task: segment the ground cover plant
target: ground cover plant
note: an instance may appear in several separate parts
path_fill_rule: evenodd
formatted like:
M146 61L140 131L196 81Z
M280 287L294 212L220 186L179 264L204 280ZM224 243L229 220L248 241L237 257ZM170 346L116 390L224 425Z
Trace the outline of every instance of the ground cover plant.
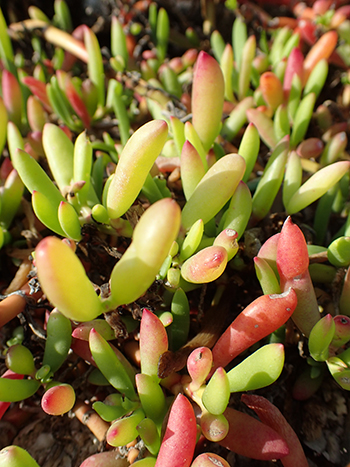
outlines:
M350 79L349 6L323 0L269 11L256 4L203 2L200 27L175 28L172 20L175 11L150 2L118 3L109 11L106 37L99 35L98 23L75 25L65 0L55 0L51 16L32 5L25 20L16 22L8 11L0 12L0 56L1 60L0 135L0 244L2 291L0 306L0 417L6 439L0 452L0 466L53 466L53 460L31 451L30 443L18 443L18 433L27 431L32 416L70 423L73 416L87 426L96 441L85 451L72 454L69 465L88 467L108 466L162 467L347 465L349 460L346 430L350 376L350 245L348 123ZM217 19L221 14L230 19L229 39L220 28ZM40 446L53 446L56 442L43 437ZM292 415L296 407L304 416Z

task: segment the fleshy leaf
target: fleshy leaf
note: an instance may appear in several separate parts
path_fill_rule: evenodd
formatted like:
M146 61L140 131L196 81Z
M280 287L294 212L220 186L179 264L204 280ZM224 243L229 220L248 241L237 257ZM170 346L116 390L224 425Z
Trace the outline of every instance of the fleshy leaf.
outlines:
M43 361L43 365L49 365L51 370L53 373L57 371L67 358L71 343L71 336L72 328L70 320L67 318L56 309L54 309L50 314L47 324L47 336L45 346Z
M111 274L110 284L111 294L111 300L106 305L113 308L120 305L130 303L136 300L145 293L148 288L154 281L165 259L169 253L171 247L178 234L180 226L180 209L177 203L173 200L169 198L165 198L152 205L144 212L135 228L132 242L122 257L115 266Z
M190 198L198 184L205 174L206 170L201 158L198 152L193 145L193 144L186 140L182 147L180 162L181 166L181 177L183 189L187 201Z
M100 416L104 421L111 422L127 414L131 409L124 408L122 402L123 402L123 398L121 394L116 393L108 396L108 397L104 402L98 401L94 402L92 406L93 408Z
M260 147L260 139L259 134L257 129L253 123L249 123L244 133L239 147L238 152L244 159L246 163L246 167L243 179L244 183L248 181L257 159Z
M95 318L102 313L102 305L100 300L96 294L93 286L86 274L81 262L69 246L55 237L45 237L37 246L35 252L35 261L40 283L44 291L51 303L59 309L67 318L79 321L88 321Z
M281 344L269 344L262 347L248 357L242 362L227 373L229 384L230 392L252 391L269 385L276 381L282 371L284 363L284 346Z
M88 341L89 339L89 333L93 327L103 338L107 340L111 340L115 339L115 335L113 330L109 324L103 319L97 319L87 322L81 323L73 330L72 337L83 340Z
M251 193L247 185L242 181L240 181L231 199L228 207L223 216L223 223L219 225L223 229L232 229L237 232L237 241L241 238L249 221L252 209L252 200Z
M268 213L277 194L282 182L289 149L289 137L286 136L277 144L266 167L255 192L252 201L252 214L256 220L262 220Z
M144 418L137 426L137 430L140 436L144 442L148 450L152 455L156 455L159 451L160 445L160 438L158 430L156 425L152 419L148 418ZM155 464L155 459L154 462Z
M30 350L26 347L21 344L16 344L11 346L10 346L6 353L5 362L7 367L15 373L25 375L33 375L35 372L34 358Z
M309 93L302 99L299 105L294 118L292 130L290 139L290 143L291 147L296 147L303 139L305 135L309 125L312 115L316 99L315 93Z
M164 437L157 458L156 467L161 467L168 465L174 467L189 467L192 461L196 442L197 433L196 420L193 408L188 399L180 393L176 398L171 408Z
M183 261L193 255L199 246L200 242L201 242L204 230L204 227L202 219L198 219L191 227L186 236L181 246L180 255L180 259Z
M58 213L58 219L61 227L65 234L65 236L75 241L80 241L82 237L81 232L81 226L79 220L78 214L74 208L70 203L62 201L59 206Z
M286 209L289 214L293 214L305 208L322 196L348 172L350 167L350 162L346 161L339 161L322 168L315 173L299 188L291 198L286 207Z
M203 249L185 261L181 268L181 276L188 282L198 284L211 282L217 279L223 272L227 264L228 256L226 249L221 246L214 246L214 245Z
M332 316L329 314L319 320L312 329L309 336L308 343L310 354L316 361L324 361L328 359L329 353L329 347L333 339L335 331L335 325Z
M163 420L167 409L165 398L162 388L160 387L158 383L153 377L146 374L140 373L136 375L136 384L142 407L147 417L153 420L157 424L161 426Z
M215 415L219 415L223 413L227 407L229 401L230 395L230 384L228 376L223 368L219 366L207 384L202 396L202 401L205 407L210 413Z
M0 400L4 402L12 402L21 401L30 397L37 391L40 386L40 382L34 379L24 379L22 380L16 379L0 378Z
M83 28L84 42L88 56L88 74L90 79L96 87L98 94L98 102L100 106L103 106L105 102L105 93L104 72L102 56L100 46L97 38L92 29L84 25Z
M74 146L73 172L73 176L74 182L79 182L84 181L85 183L83 187L79 190L78 195L80 204L83 204L86 199L88 195L90 183L92 163L92 147L90 141L87 137L85 132L79 135L76 140Z
M219 65L215 59L205 52L201 51L198 56L194 71L192 95L192 119L193 125L203 144L206 153L213 143L220 130L224 98L225 86L223 75Z
M235 107L230 114L228 118L224 121L222 129L221 134L230 141L237 135L247 120L247 110L255 106L255 102L253 96L248 96L240 101Z
M297 295L298 303L293 314L292 319L301 331L307 336L320 317L317 301L314 289L308 269L309 260L307 246L304 236L299 227L294 224L289 216L285 222L278 240L277 251L277 266L280 277L281 290L285 291L292 287L295 291Z
M282 84L276 75L272 71L267 71L260 76L260 87L265 101L274 112L281 103L282 105L283 97L283 91Z
M345 267L349 266L350 262L350 237L342 236L333 241L328 247L327 251L327 255L329 262L333 265L337 267Z
M246 112L249 122L254 124L258 131L261 138L269 148L273 149L277 145L278 141L275 135L272 119L258 109L253 108L249 108Z
M227 436L229 429L229 424L226 418L223 414L215 415L208 412L204 412L201 416L200 421L200 425L202 433L207 439L213 442L218 442L222 440Z
M140 330L140 349L141 369L142 373L157 378L159 357L168 350L168 340L166 331L159 318L147 309L144 309L142 316ZM151 334L153 336L152 340L148 338Z
M256 49L256 38L253 34L247 38L243 47L240 66L239 67L239 74L238 93L240 101L247 96L248 90L250 85L252 64L255 55Z
M112 219L118 218L127 211L138 195L154 162L161 151L167 138L168 130L167 123L163 120L154 120L145 124L136 131L128 141L122 152L113 178L108 190L107 197L107 207L109 214Z
M322 35L319 39L313 46L305 58L304 63L304 83L306 83L311 72L318 62L324 58L328 59L334 50L336 46L338 39L338 35L336 31L332 30L333 31L328 31Z
M17 171L14 168L7 177L4 185L0 194L0 203L1 207L0 220L3 227L7 228L9 227L19 208L24 190L24 186L21 180Z
M0 451L0 467L24 467L22 466L31 467L40 467L34 459L30 455L27 451L18 446L12 445L4 448Z
M189 304L188 299L184 291L179 287L175 292L171 303L171 307L172 321L170 329L170 342L172 350L177 350L181 347L187 343L190 326L190 308Z
M235 256L238 251L239 247L237 240L238 234L235 230L231 229L224 229L215 239L213 245L214 246L221 246L225 248L227 252L228 256L227 261L229 261Z
M262 396L243 394L241 400L249 407L254 410L264 424L272 428L286 440L290 453L281 459L282 464L286 467L293 467L297 465L301 467L307 467L309 465L299 440L296 434L288 422L278 409L278 408Z
M350 369L344 362L344 361L337 357L330 357L326 362L329 370L336 382L344 389L350 391Z
M129 443L138 437L137 425L146 417L142 409L136 409L130 416L117 420L112 424L108 430L106 436L106 442L112 446L123 446Z
M119 457L117 458L115 451L105 451L93 455L84 460L80 467L129 467L129 463L127 458L123 458Z
M289 452L289 448L284 438L273 429L265 425L254 418L244 413L238 411L232 408L227 408L224 414L229 423L229 430L227 435L219 444L236 453L253 459L266 460L279 459L285 457Z
M42 193L37 191L33 191L32 196L32 204L34 212L38 219L47 227L58 235L65 236L65 233L60 224L58 217L58 212L56 207L50 198L49 198Z
M275 273L272 268L267 261L263 258L258 256L254 258L254 264L257 277L259 281L264 294L282 293L281 291L279 283Z
M75 394L74 390L72 386L68 384L58 384L48 389L44 394L41 400L41 404L42 408L47 414L52 415L61 415L68 412L74 406L75 400Z
M56 181L61 192L64 192L67 186L70 186L73 176L73 153L74 151L73 144L63 130L55 124L48 123L44 125L43 134L43 147L53 176Z
M239 154L228 154L220 159L212 166L201 180L190 198L185 205L182 211L182 223L185 229L189 229L198 219L202 219L205 224L218 213L218 212L232 196L245 171L245 161ZM218 196L211 195L215 191Z
M190 384L190 390L196 391L205 381L211 369L212 365L212 354L211 350L207 347L199 347L192 351L187 360L187 368L192 380Z
M281 294L265 295L258 298L245 308L231 324L221 336L212 349L214 365L214 370L220 366L224 367L243 351L284 324L292 314L297 304L297 299L295 291L290 289L286 292Z
M290 200L295 193L300 187L302 182L302 168L301 159L295 151L291 151L288 158L287 165L284 178L283 189L283 202L284 206L287 206Z
M225 459L218 455L214 453L207 453L207 452L201 454L197 456L191 465L191 467L230 467L230 465Z
M136 395L133 385L133 383L130 378L128 372L124 367L123 362L118 357L109 344L98 332L93 329L90 332L89 342L92 355L98 367L113 387L131 399L135 399Z
M29 154L24 151L19 149L14 152L12 159L13 164L20 176L23 182L30 192L37 191L41 193L49 199L53 206L57 206L56 211L60 202L65 200L46 173L38 163Z
M279 273L285 280L290 279L299 275L306 271L309 265L309 257L305 238L299 227L293 223L290 217L288 217L285 222L281 231L281 233L278 239L277 254L276 260Z

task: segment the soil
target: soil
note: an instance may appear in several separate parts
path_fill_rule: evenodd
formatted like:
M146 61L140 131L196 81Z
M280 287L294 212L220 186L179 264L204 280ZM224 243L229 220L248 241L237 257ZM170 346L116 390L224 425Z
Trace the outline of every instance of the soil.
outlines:
M306 401L298 401L292 398L291 389L297 376L302 369L307 355L307 346L292 324L288 323L285 366L282 375L275 384L255 392L266 397L279 408L296 432L304 448L311 467L345 467L350 461L350 402L348 393L340 388L327 374L320 390ZM0 422L0 448L10 444L16 444L28 450L42 467L79 467L82 461L90 455L107 449L105 441L97 439L87 426L76 418L73 413L59 417L48 416L40 409L40 393L20 404L15 404ZM248 304L262 293L255 275L252 259L263 242L273 234L279 232L286 215L278 210L278 205L276 212L257 226L249 230L240 244L241 248L240 255L246 267L240 274L228 268L227 275L231 297L227 315L222 318L222 330ZM71 0L73 19L76 26L82 22L94 27L102 44L107 44L111 13L125 14L127 2L107 0L97 2L90 0L76 2ZM110 271L116 260L113 249L99 232L88 232L79 250L79 256L91 264L90 277L94 283L101 286L108 280ZM203 35L200 0L164 1L156 2L167 9L173 31L183 34L188 26L194 27L200 37L202 49L209 50L208 36ZM61 379L73 385L79 399L89 403L105 396L105 391L87 383L88 365L73 354L62 370ZM274 16L292 15L289 8L269 3L263 8L246 3L241 6L241 11L249 26L256 34L263 26L263 10ZM203 316L210 312L209 305L215 291L210 285L190 293L191 307L198 311L192 317L191 338L201 330ZM282 465L280 461L274 462L265 462L244 458L208 442L202 445L202 449L218 453L227 459L232 467L270 467ZM4 9L8 20L21 20L27 17L26 12L29 5L34 4L42 8L49 17L53 16L52 2L15 0ZM332 67L323 94L319 99L322 103L327 97L331 98L335 107L339 81L339 70ZM135 318L140 318L142 307L147 306L156 309L159 303L157 283L149 294L130 308ZM11 282L16 270L8 255L9 250L1 250L1 278L4 289ZM217 27L226 40L230 41L233 14L222 15L223 5L217 1ZM310 227L315 212L312 207L293 217L293 221L302 228L307 238L311 236ZM26 343L39 360L43 347L43 341L26 327ZM322 285L323 307L335 306L338 290L334 284L327 289ZM3 348L18 321L5 326L0 332L0 348ZM118 334L117 344L122 347L129 338L118 320L116 327ZM252 414L240 401L240 395L233 395L230 403L234 407ZM146 24L146 13L130 7L136 21ZM171 43L169 50L171 56L181 55L185 50L177 43ZM343 108L338 107L337 112L340 120L348 121ZM335 218L328 236L337 231L339 220ZM268 150L262 145L260 160L262 165ZM41 312L29 306L28 313L38 317ZM317 135L317 128L310 128L310 135ZM145 38L142 45L146 48L149 39ZM0 364L0 374L5 370L4 364ZM19 317L25 323L28 315ZM24 228L18 220L17 229ZM32 238L32 248L37 240Z

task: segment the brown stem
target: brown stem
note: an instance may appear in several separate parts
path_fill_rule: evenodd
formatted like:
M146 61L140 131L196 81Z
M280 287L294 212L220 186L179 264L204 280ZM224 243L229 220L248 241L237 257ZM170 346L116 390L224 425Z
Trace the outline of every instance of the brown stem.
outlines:
M28 297L32 298L36 300L41 297L42 293L43 292L39 291L33 294L30 294L30 286L28 281L18 292L7 296L0 304L0 328L6 324L14 318L19 314L23 312L26 306Z
M0 304L0 328L10 321L23 311L26 305L26 301L24 296L19 294L14 294L6 297Z
M75 405L72 410L77 418L82 424L86 425L97 439L101 442L105 440L106 433L110 425L101 419L99 415L93 411L90 406L86 404L81 400L78 399Z
M202 330L184 346L175 352L169 351L164 352L159 359L158 368L158 377L163 379L172 373L181 370L186 364L188 356L195 348L203 346L212 348L220 335L225 322L225 318L229 310L231 303L232 295L226 292L218 304L211 307L205 314Z

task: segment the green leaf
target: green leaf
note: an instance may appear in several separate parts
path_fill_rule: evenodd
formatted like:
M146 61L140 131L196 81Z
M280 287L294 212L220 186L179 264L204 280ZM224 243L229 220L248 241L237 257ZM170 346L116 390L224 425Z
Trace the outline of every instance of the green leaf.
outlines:
M246 169L243 177L243 181L247 182L253 169L256 162L260 147L260 139L258 131L254 124L250 123L247 127L244 133L239 147L238 152L244 159L246 163Z
M158 382L152 376L145 374L140 373L136 375L136 382L138 394L139 395L142 407L147 417L153 420L158 426L160 428L164 419L167 409L165 398L163 391Z
M169 253L171 247L178 234L180 225L180 209L177 203L169 197L159 201L154 204L144 212L135 228L132 242L122 257L115 266L112 272L110 281L111 297L110 302L105 304L109 307L113 307L129 303L136 300L145 292L155 279L165 259Z
M37 161L26 152L19 149L14 152L12 159L13 164L20 176L24 184L30 192L37 191L43 194L55 206L57 211L60 202L65 200L41 166L37 162Z
M228 372L227 375L230 386L230 392L252 391L269 385L276 381L282 371L284 363L284 346L281 344L269 344L262 347L248 357L241 363Z
M289 145L289 137L285 136L276 146L271 156L257 187L252 200L252 214L256 220L261 220L266 216L270 209L281 185L283 179L285 167L288 155Z
M78 215L76 211L72 205L67 202L61 202L59 206L58 213L58 219L63 231L64 231L66 237L75 241L80 241L82 238L81 231L81 227Z
M230 395L230 383L227 374L223 368L219 367L212 376L209 381L203 393L202 397L202 401L205 407L211 414L218 415L222 414L226 409L229 401Z
M73 144L63 130L56 125L49 123L44 125L43 134L43 147L53 176L61 192L64 192L71 183L73 179L73 157L74 149Z
M30 397L37 391L40 386L40 382L36 380L32 379L26 379L20 380L4 378L0 378L0 400L3 402L14 402L21 401Z
M134 388L133 383L130 379L128 373L123 364L106 340L96 331L93 328L90 332L89 344L90 342L90 349L97 366L113 387L122 393L126 395L129 399L134 400L137 398Z
M45 348L43 360L43 365L49 365L52 372L56 372L61 366L67 358L71 343L72 337L71 338L72 328L70 320L58 311L54 309L50 314L47 324L47 338L45 344Z
M350 237L342 236L333 241L328 247L327 254L328 259L331 264L337 267L345 267L349 266L350 262Z
M324 361L328 359L329 353L329 347L333 339L335 332L335 324L331 315L329 314L318 321L313 327L310 333L308 343L310 354L316 361Z
M198 219L202 219L205 224L214 217L232 196L243 176L245 169L245 161L239 154L228 154L217 161L208 171L200 181L189 199L182 210L182 224L185 229L189 229ZM216 195L213 196L214 191Z
M123 215L129 208L135 200L139 193L154 162L162 149L168 134L168 128L165 120L154 120L147 123L138 129L128 141L123 150L113 178L109 186L107 197L107 208L111 218L115 219Z
M91 28L84 26L84 42L88 55L88 74L90 79L94 84L98 91L98 102L101 107L103 107L105 103L105 86L104 79L105 77L104 72L103 61L100 46L97 38Z
M77 193L80 205L83 205L88 196L90 185L91 175L92 161L93 153L91 143L87 136L85 132L82 132L77 138L74 145L73 172L73 178L74 182L78 182L83 181L85 182L84 186Z
M56 237L44 237L35 249L35 259L39 280L43 290L50 302L60 310L67 318L78 321L89 321L95 318L102 313L102 303L96 293L92 284L88 278L81 262L70 247Z
M6 353L6 367L15 373L25 375L33 375L35 372L34 358L30 350L26 347L20 344L17 344L10 346Z
M304 97L300 103L297 110L295 115L291 134L290 143L291 147L294 147L302 141L305 135L309 125L313 112L316 99L316 94L311 92Z
M188 337L189 330L190 326L190 309L188 300L186 295L184 291L180 288L178 288L175 293L172 300L171 305L171 312L173 317L173 321L170 328L170 345L172 350L177 350L181 347L186 344Z
M18 446L12 445L4 448L0 451L0 467L40 467L34 459L30 455L27 451Z
M57 208L50 199L43 194L37 191L33 191L32 198L32 204L34 212L40 221L47 227L51 230L59 235L64 236L66 235L59 222L57 212Z
M346 174L349 172L350 165L350 161L339 161L322 168L312 175L294 194L289 201L286 207L287 214L293 214L300 211L308 206L322 196Z

